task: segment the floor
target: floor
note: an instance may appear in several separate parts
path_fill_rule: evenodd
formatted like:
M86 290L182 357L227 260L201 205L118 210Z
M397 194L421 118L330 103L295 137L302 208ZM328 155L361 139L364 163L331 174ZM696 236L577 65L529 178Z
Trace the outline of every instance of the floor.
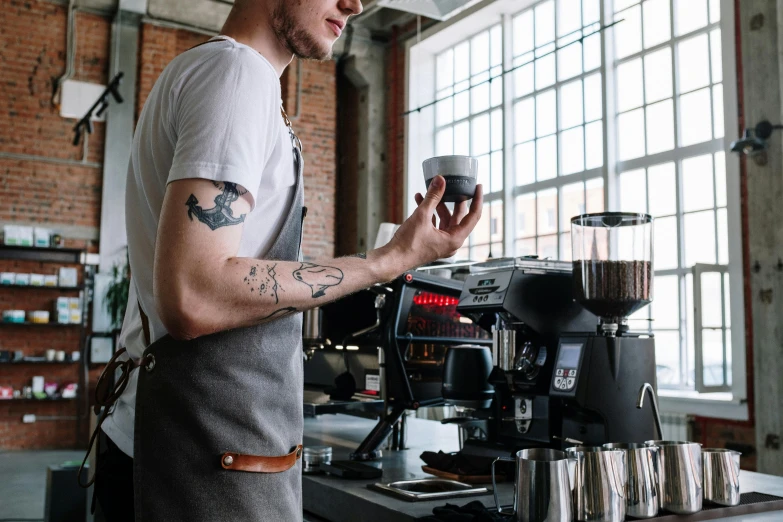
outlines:
M30 520L43 520L47 472L48 466L59 465L68 461L80 461L84 456L84 451L60 450L54 451L0 451L0 516L0 520L9 522L23 519Z

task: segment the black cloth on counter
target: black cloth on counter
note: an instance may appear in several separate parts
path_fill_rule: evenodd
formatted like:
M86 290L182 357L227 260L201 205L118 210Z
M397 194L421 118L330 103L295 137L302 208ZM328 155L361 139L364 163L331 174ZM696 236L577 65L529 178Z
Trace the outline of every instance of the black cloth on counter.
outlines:
M480 501L473 501L461 507L456 505L448 504L442 507L433 508L433 515L418 519L423 522L507 522L509 518L499 514L493 509L491 511L484 506Z
M430 467L440 471L461 475L469 475L473 476L484 475L490 475L492 462L496 459L490 457L471 455L465 455L459 452L451 453L425 451L419 457ZM499 462L496 470L499 474L504 472L503 462Z

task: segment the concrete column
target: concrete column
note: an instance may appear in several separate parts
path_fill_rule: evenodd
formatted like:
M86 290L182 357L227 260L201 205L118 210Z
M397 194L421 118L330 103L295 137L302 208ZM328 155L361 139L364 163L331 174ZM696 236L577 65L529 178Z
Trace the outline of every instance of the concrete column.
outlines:
M357 232L356 252L362 252L373 248L379 225L383 221L388 203L384 197L384 186L386 142L385 87L385 47L372 41L368 30L361 27L353 27L354 33L351 37L350 56L345 63L344 74L359 92L358 111L359 140L357 161L358 171Z
M783 247L783 133L776 131L769 140L769 149L762 155L746 159L747 173L751 299L753 329L755 417L759 472L783 475L783 354ZM744 94L742 103L746 127L754 127L758 122L766 119L775 124L782 123L783 43L780 32L783 15L783 0L743 0L736 2L739 6Z

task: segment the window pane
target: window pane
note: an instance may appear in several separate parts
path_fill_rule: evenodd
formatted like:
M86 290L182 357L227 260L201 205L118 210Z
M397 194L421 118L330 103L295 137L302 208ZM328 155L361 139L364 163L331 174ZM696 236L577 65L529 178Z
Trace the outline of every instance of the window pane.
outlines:
M637 4L641 1L639 0L615 0L614 3L614 7L615 11L619 11L628 7L632 5Z
M710 65L709 46L707 34L702 34L695 37L682 41L677 45L678 61L678 80L680 93L688 92L707 85L710 83L710 73L709 69Z
M469 91L466 90L455 95L454 100L454 119L459 120L465 118L469 115L469 111L470 107L469 102Z
M644 114L643 109L639 109L619 115L618 120L619 154L619 159L623 161L639 157L645 155Z
M532 140L535 136L535 111L534 100L532 97L519 102L514 106L515 124L515 132L514 137L516 143Z
M685 257L686 267L689 267L696 263L716 264L715 225L715 218L713 210L691 214L686 214L684 218L685 234Z
M471 236L471 245L478 245L489 243L490 231L491 213L490 204L485 202L483 208L481 217ZM486 253L484 257L486 259Z
M686 318L686 328L685 335L687 346L684 372L686 379L684 384L691 387L694 387L695 345L693 311L693 281L692 274L686 274L686 306L684 310Z
M538 254L541 259L557 259L558 257L557 235L538 237Z
M674 0L675 8L675 23L677 35L683 35L707 25L708 16L707 15L707 0Z
M535 81L536 89L541 89L546 87L555 83L555 54L550 54L539 59L535 63Z
M573 127L582 123L583 118L582 81L578 80L563 86L560 91L560 128L564 129Z
M490 34L490 66L496 66L502 64L502 30L500 24L491 29Z
M484 83L471 89L471 113L474 114L482 112L488 109L490 104L489 95L489 83Z
M522 145L518 145L515 149L515 174L517 186L528 184L535 181L535 142L532 141Z
M534 82L533 63L531 63L514 70L514 87L515 97L519 97L533 92L534 88Z
M722 273L710 272L708 273L703 273L701 277L702 309L702 326L707 327L722 327L722 307L723 301L721 287Z
M645 95L647 103L652 103L672 96L672 74L671 51L670 46L660 50L644 56L645 84Z
M683 194L684 198L683 207L684 211L687 212L712 208L714 204L713 195L713 175L712 154L684 159L682 163L683 187Z
M490 102L493 107L499 106L502 102L503 94L503 84L502 79L498 78L492 79L489 84L490 88Z
M716 192L717 206L727 206L726 163L725 152L722 151L715 154L714 160L716 181Z
M585 169L597 168L603 166L603 130L602 121L598 121L586 125L585 130L586 134L585 138L586 156L586 162Z
M555 90L550 90L541 94L536 97L536 122L537 136L545 136L556 132L556 95Z
M482 114L482 115L474 119L471 128L472 133L470 143L471 141L471 154L475 156L480 156L489 152L489 114Z
M493 201L490 206L491 213L490 234L490 238L493 243L503 241L503 201ZM493 255L502 256L502 251L497 253L493 252Z
M676 214L676 197L675 166L673 162L654 166L648 168L648 178L649 210L650 214L657 217Z
M672 217L660 218L655 221L654 246L654 266L656 270L661 270L677 268L678 266L677 227L677 218L673 215Z
M583 25L588 25L600 21L600 0L582 0L582 7Z
M477 183L482 185L485 193L491 192L490 180L491 172L490 156L486 154L477 158L478 164L478 170Z
M718 227L717 235L718 249L718 264L729 265L728 237L727 218L727 210L723 208L717 211Z
M536 238L531 238L533 239L516 240L516 256L520 257L523 256L529 256L536 255Z
M563 186L561 190L561 205L562 213L560 223L560 231L569 231L571 226L570 221L571 218L585 213L585 200L584 183L580 182Z
M494 192L503 191L504 179L503 156L502 151L498 151L491 154L491 191Z
M548 189L543 191L539 191L537 195L537 202L538 228L537 232L539 235L557 233L557 211L558 207L557 198L557 189Z
M712 123L711 110L710 89L704 89L680 97L681 131L681 145L686 146L710 140L712 136L713 127Z
M470 132L469 122L466 121L459 124L454 127L454 151L465 151L470 150L469 145L469 130Z
M516 197L516 234L518 238L534 237L536 234L536 201L534 192ZM535 243L534 241L530 252L535 252Z
M565 233L560 235L560 252L559 259L562 261L572 261L572 256L571 233Z
M441 130L436 135L436 149L435 153L439 156L444 155L449 155L453 154L453 128L449 127Z
M563 131L561 135L561 160L562 170L561 174L566 175L584 171L584 138L583 127L580 126L566 131Z
M643 9L644 19L644 44L645 48L649 48L661 43L670 39L671 35L670 16L670 7L669 0L649 0L644 3Z
M724 137L724 122L723 99L723 88L722 84L717 84L713 89L713 103L714 125L714 136L716 139Z
M600 73L589 76L584 79L584 93L585 115L586 121L594 121L602 118L603 105L602 88L602 78Z
M464 247L460 248L455 256L455 261L459 262L460 261L465 261L470 259L470 250L468 246L462 246ZM466 243L467 245L467 240Z
M721 82L723 78L722 75L722 54L721 29L716 29L710 32L710 48L711 56L712 78L713 83Z
M584 39L583 43L584 59L584 71L591 71L601 66L601 47L600 34L592 34L592 35Z
M670 276L654 276L654 299L652 303L652 314L654 328L675 329L679 328L679 276L674 275Z
M557 33L559 37L572 32L581 28L582 24L581 17L581 0L558 0L558 9L557 13L558 23L558 28Z
M471 248L471 260L482 262L487 260L489 256L490 252L490 245L482 245Z
M715 23L720 21L720 0L709 0L710 18L710 23Z
M582 47L581 43L574 43L557 52L558 78L559 81L563 81L578 75L582 73Z
M454 47L454 79L455 83L469 78L469 42L464 42Z
M536 156L537 162L537 180L540 181L557 177L557 143L556 136L551 136L537 140L537 152Z
M673 101L670 99L646 107L647 150L647 154L654 154L665 151L670 150L674 148L674 128Z
M586 194L587 200L586 211L589 213L603 212L605 210L604 203L604 182L603 178L594 178L586 181Z
M638 5L632 8L615 15L615 20L625 19L625 20L614 27L616 58L621 59L625 57L636 53L642 50L642 44L641 37L642 33L641 26L641 6Z
M730 295L730 276L727 272L724 276L724 304L725 316L724 321L727 328L731 328L731 309L730 302L731 304Z
M477 35L471 39L471 74L475 75L480 72L487 70L489 67L489 32L485 31Z
M620 184L620 210L625 212L644 213L647 211L647 201L645 173L644 169L639 169L622 173L619 178Z
M533 50L534 46L533 40L534 36L533 17L533 11L529 10L515 17L513 21L513 53L515 57Z
M655 344L657 377L658 385L662 387L672 387L680 384L680 337L678 331L659 331L655 330Z
M551 0L538 5L535 9L535 41L537 47L553 41L555 38L555 26L554 1Z
M724 383L723 368L723 339L721 330L715 330L703 329L702 334L703 374L703 384L706 386L722 386Z
M453 76L454 72L453 68L454 64L454 55L453 50L449 49L437 57L436 62L437 77L436 82L437 89L441 89L449 86L453 84Z
M640 58L619 65L616 70L617 76L617 112L623 112L643 105L643 87L642 60Z
M436 104L436 125L439 126L453 122L453 99L454 98L450 97L446 99L441 101Z
M502 110L496 110L491 113L491 147L493 151L502 149L503 145L503 114Z

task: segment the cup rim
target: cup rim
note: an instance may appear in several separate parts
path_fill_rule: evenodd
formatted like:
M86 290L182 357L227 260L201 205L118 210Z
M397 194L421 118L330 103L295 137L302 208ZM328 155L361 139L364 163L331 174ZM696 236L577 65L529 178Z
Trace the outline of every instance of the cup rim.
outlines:
M653 446L642 443L637 443L632 442L628 443L607 443L602 445L603 448L610 450L618 450L629 451L644 450L653 448L657 448L657 446Z
M682 441L660 440L649 440L644 442L645 445L650 446L654 446L663 447L696 445L700 447L703 445L700 443L688 441Z
M557 462L567 460L567 454L563 451L550 448L528 448L517 451L514 456L520 460L539 462ZM523 457L519 454L529 451L542 452L554 456L558 456L558 458L539 458Z
M737 454L741 455L742 453L738 451L729 449L727 448L704 448L706 449L702 449L702 453L722 454L726 453L733 454Z

